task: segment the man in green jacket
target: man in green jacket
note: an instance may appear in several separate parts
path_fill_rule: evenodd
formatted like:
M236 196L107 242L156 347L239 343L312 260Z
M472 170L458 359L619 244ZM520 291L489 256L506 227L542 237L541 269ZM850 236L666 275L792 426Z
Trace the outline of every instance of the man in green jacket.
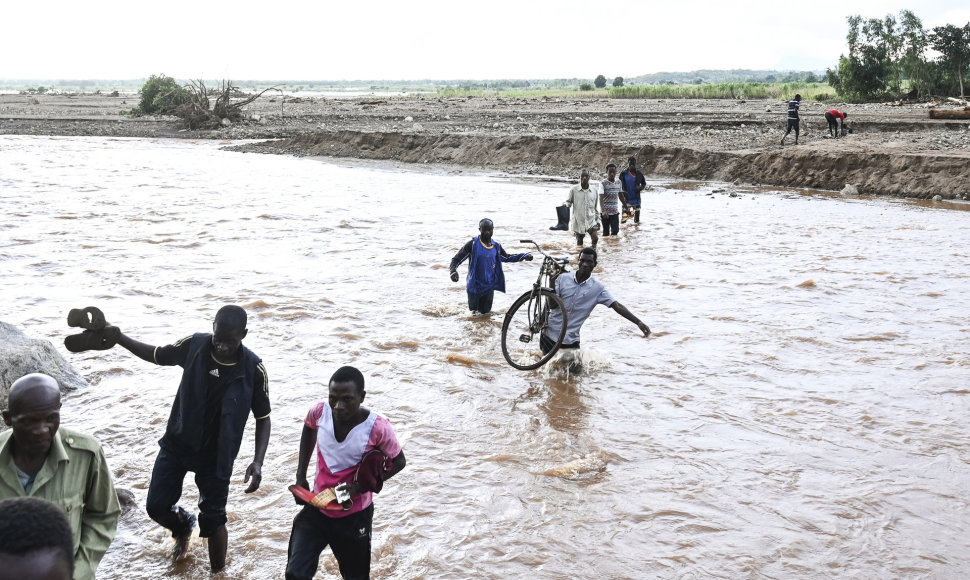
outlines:
M16 497L31 496L47 500L62 508L70 523L74 538L74 580L93 580L99 563L115 535L120 509L111 474L98 441L86 434L60 427L61 396L57 383L52 377L42 374L29 374L15 381L10 389L7 409L2 411L3 422L12 429L0 434L0 500Z

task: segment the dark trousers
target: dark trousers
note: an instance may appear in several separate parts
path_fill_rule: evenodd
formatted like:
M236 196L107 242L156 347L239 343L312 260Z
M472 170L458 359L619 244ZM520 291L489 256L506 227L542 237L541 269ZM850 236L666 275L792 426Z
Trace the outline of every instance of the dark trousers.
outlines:
M543 355L548 354L552 349L555 344L555 341L551 339L544 333L540 334L540 349ZM578 341L574 343L563 343L560 347L560 349L580 349L580 342Z
M824 116L827 121L830 134L839 137L839 127L837 119L835 116L828 112L826 112Z
M619 214L608 215L606 214L601 214L603 229L603 236L618 235L619 227L620 218Z
M628 205L629 209L632 214L634 219L634 223L639 223L640 217L641 204L639 200L635 202L630 202Z
M172 532L173 538L184 534L192 529L191 515L177 504L182 494L184 478L188 472L193 471L200 498L198 506L200 510L199 523L201 537L208 537L227 522L226 509L229 485L229 480L218 478L215 474L215 458L208 458L193 454L175 453L161 447L155 461L146 502L146 511L152 519Z
M483 313L487 313L491 311L494 294L494 290L490 290L482 293L474 293L468 292L468 300L469 310Z
M321 553L329 545L338 563L341 575L345 579L369 579L372 521L374 508L372 504L360 512L341 518L333 518L323 515L318 508L307 505L297 514L294 520L288 550L288 560L285 575L286 580L311 580L317 571Z

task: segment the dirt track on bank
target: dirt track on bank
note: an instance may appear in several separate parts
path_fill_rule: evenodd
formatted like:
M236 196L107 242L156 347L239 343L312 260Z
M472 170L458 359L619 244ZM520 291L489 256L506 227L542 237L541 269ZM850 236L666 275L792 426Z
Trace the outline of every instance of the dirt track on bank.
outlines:
M789 187L839 190L851 183L863 194L970 200L970 121L929 120L927 105L837 105L848 113L853 133L844 139L829 139L823 112L834 105L804 102L802 108L803 130L797 147L791 134L783 147L779 143L785 123L785 103L775 101L559 99L364 97L348 99L265 97L247 107L248 120L215 130L187 131L174 117L134 117L120 113L136 104L136 98L95 95L0 95L0 134L65 135L234 139L260 139L269 141L233 147L245 151L299 155L318 155L452 165L571 178L585 165L601 170L610 160L620 165L633 154L649 176L706 179Z

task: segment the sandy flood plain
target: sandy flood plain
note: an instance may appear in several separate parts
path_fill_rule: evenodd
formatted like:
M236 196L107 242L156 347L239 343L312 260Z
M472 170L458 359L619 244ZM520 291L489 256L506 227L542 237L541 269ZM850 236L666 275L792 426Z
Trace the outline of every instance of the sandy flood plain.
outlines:
M797 147L791 134L784 145L779 144L786 123L784 102L759 100L681 100L589 98L413 97L297 98L268 94L246 107L246 120L213 130L188 131L178 118L167 116L132 116L126 113L137 104L137 95L0 95L0 134L188 138L265 140L241 146L242 150L305 156L316 155L452 165L573 179L585 165L601 171L609 161L620 165L633 154L647 174L653 176L840 191L849 183L862 194L919 198L970 199L970 121L934 120L927 114L931 108L958 108L950 104L849 104L802 102L802 132ZM830 139L823 115L830 107L848 111L852 134L842 139Z

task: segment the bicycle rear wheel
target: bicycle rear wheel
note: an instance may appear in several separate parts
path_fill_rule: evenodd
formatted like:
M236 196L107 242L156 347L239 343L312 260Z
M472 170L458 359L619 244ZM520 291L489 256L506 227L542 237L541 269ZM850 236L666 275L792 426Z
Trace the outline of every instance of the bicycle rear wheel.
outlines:
M519 370L532 370L540 367L550 360L560 348L566 332L566 313L561 298L553 292L541 290L539 294L534 296L532 291L525 293L514 302L506 313L501 332L501 343L503 355L510 365ZM543 354L540 347L540 337L547 328L550 309L554 304L562 313L563 323L553 346L548 353Z

